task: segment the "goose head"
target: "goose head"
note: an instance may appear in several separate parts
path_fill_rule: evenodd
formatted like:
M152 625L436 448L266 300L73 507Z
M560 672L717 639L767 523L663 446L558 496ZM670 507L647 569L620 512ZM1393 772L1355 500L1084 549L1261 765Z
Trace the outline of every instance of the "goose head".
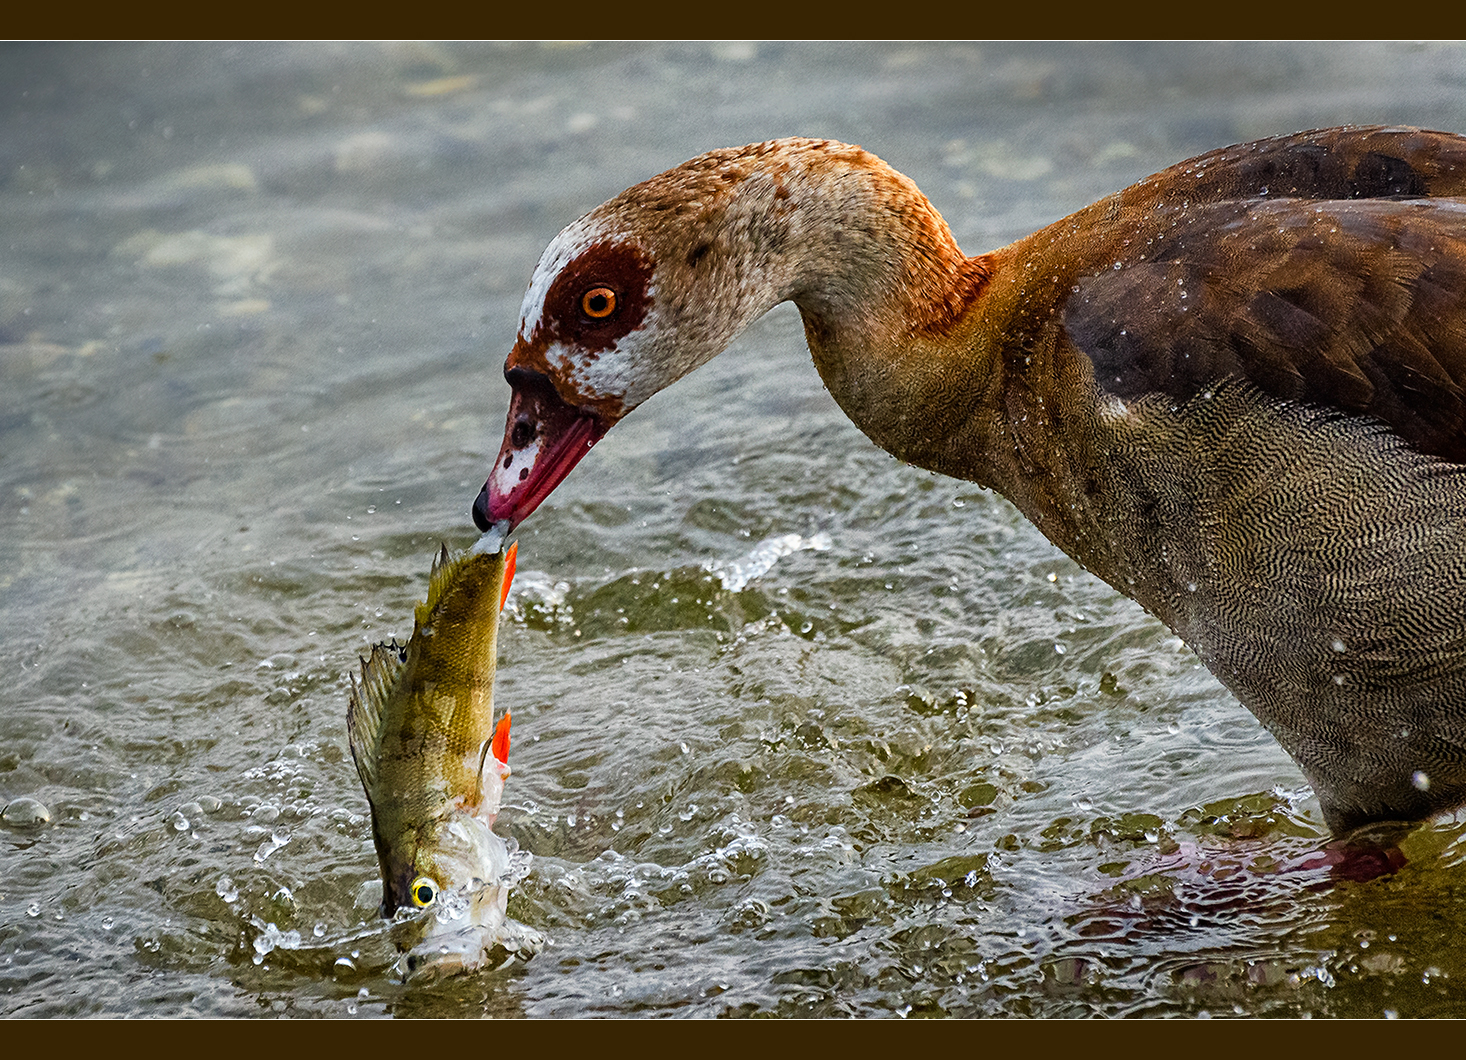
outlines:
M859 147L824 140L786 139L711 152L634 186L568 226L548 245L531 276L505 372L512 393L502 447L472 511L480 529L504 520L516 525L537 507L609 429L646 399L721 352L742 329L777 303L793 299L815 332L828 340L838 330L862 333L855 345L879 345L877 331L905 331L908 323L892 294L920 290L905 273L911 261L962 260L944 224L910 181ZM914 254L892 239L939 248Z
M566 227L547 247L536 266L523 301L517 337L504 367L512 392L502 448L472 511L481 529L503 520L517 524L537 507L614 424L655 393L719 353L740 329L785 296L778 286L779 240L766 241L762 254L752 253L758 236L739 223L729 206L736 200L776 196L775 182L732 151L704 156L632 188Z

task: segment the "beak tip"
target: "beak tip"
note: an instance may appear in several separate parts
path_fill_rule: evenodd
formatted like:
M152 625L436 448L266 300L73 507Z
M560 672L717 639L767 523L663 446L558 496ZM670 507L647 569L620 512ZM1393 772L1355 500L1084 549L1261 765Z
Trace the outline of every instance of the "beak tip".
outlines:
M491 501L489 484L486 482L471 508L472 519L481 533L486 533L499 522L508 521L494 519L490 510ZM512 525L507 529L512 529Z

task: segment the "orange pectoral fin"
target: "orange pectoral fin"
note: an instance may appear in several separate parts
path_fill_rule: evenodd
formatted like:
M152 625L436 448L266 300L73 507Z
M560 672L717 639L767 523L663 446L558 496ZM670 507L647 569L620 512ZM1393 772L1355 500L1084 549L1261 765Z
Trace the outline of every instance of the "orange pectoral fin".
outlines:
M507 599L516 569L517 551L517 541L510 545L506 555L505 564L505 572L502 585L500 607L502 611ZM505 732L506 746L507 749L507 728Z
M497 724L491 743L491 752L498 761L506 765L509 751L511 714L506 713Z

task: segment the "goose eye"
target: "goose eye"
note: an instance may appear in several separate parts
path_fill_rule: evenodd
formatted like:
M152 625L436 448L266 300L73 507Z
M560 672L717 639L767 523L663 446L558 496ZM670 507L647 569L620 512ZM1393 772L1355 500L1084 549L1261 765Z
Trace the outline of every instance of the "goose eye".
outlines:
M616 310L617 300L615 292L608 287L598 286L587 291L583 296L581 302L581 307L586 316L598 320L607 318Z
M435 881L425 876L418 876L410 886L410 896L414 904L420 908L425 908L433 903L438 892L438 886Z

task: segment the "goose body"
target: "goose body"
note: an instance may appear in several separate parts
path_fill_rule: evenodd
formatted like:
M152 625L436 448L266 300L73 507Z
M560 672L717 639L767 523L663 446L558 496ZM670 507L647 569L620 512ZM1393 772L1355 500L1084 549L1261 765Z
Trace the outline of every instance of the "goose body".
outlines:
M1374 821L1415 819L1466 803L1466 137L1406 128L1342 128L1285 136L1218 150L1165 170L1005 248L969 259L916 185L859 147L796 138L713 152L635 186L566 228L547 248L533 275L505 373L513 389L503 447L473 510L479 526L525 519L607 430L648 397L714 356L747 324L785 299L799 307L815 365L841 408L877 444L906 462L997 489L1064 552L1168 624L1298 761L1336 832Z

